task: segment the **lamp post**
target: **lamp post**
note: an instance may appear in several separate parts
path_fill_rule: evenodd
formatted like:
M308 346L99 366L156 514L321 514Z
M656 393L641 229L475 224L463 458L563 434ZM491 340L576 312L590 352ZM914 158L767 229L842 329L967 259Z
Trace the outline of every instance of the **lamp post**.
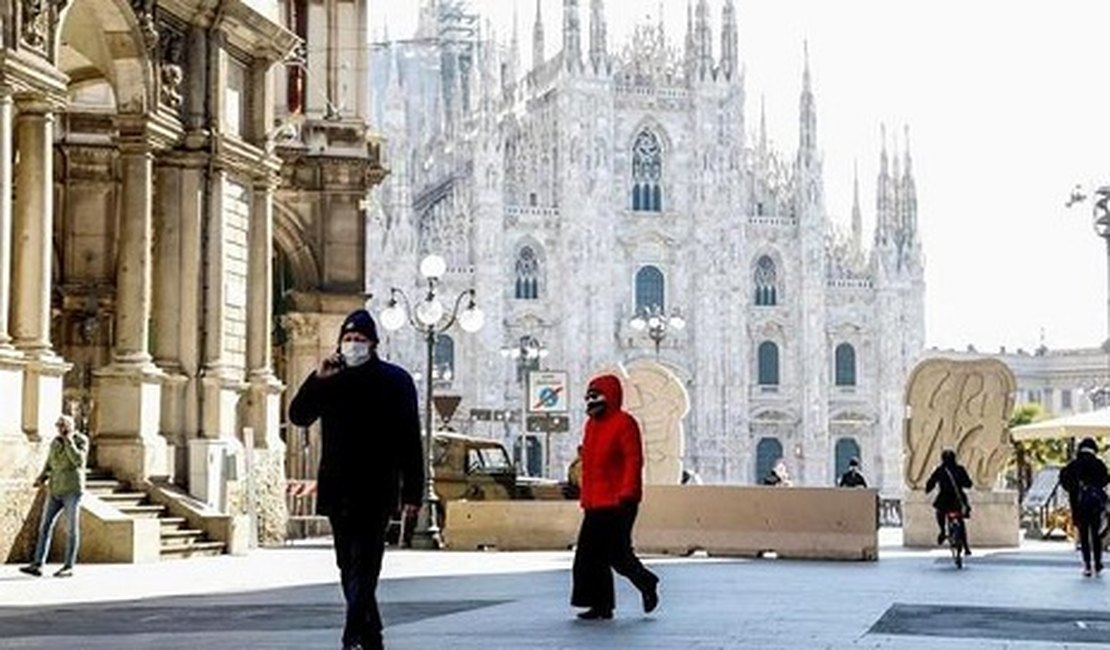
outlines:
M1097 236L1103 239L1106 245L1107 257L1107 319L1108 335L1101 347L1102 351L1110 358L1110 185L1103 185L1094 190L1092 199L1092 224ZM1108 371L1107 380L1085 388L1094 408L1098 409L1110 405L1110 371ZM1065 205L1069 207L1086 200L1088 196L1081 190L1080 186L1075 187Z
M526 394L525 383L528 370L536 368L541 360L548 356L549 350L545 347L534 337L530 335L525 335L520 338L516 346L508 346L501 348L500 352L503 357L515 360L515 366L517 383L521 390L520 403L520 430L519 439L520 451L518 461L524 474L528 476L527 463L527 443L525 422L526 414Z
M476 333L484 324L484 313L477 307L474 288L460 291L449 314L438 296L440 279L446 271L446 264L442 257L433 254L426 257L420 262L420 273L427 284L423 299L413 310L410 301L404 290L391 287L389 305L379 314L382 327L390 331L397 331L407 322L424 337L426 345L424 448L426 480L423 501L413 536L413 547L437 549L442 547L441 532L438 525L439 499L435 491L434 478L433 410L434 350L437 336L446 331L457 321L464 332ZM463 299L468 299L466 308L460 313Z
M679 331L685 328L686 322L678 309L672 309L669 315L664 314L662 309L657 305L653 305L647 308L641 308L629 321L629 326L636 331L646 331L653 342L656 356L658 357L661 343L668 335L669 330Z

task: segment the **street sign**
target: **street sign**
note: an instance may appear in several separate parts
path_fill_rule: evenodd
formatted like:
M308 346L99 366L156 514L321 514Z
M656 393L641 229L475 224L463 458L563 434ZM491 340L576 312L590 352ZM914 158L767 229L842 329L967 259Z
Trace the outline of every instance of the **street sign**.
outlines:
M526 430L530 433L559 433L569 431L569 417L561 415L537 414L539 415L528 415L526 421Z
M566 413L568 409L568 386L567 371L529 371L528 378L527 409L529 413Z

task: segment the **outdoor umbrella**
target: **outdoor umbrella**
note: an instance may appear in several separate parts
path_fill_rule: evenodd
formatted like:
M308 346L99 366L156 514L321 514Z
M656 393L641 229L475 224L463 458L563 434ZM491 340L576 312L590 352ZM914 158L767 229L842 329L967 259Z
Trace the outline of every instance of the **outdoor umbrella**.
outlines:
M1100 437L1110 437L1110 408L1103 409L1035 422L1015 427L1009 430L1014 441L1037 439Z

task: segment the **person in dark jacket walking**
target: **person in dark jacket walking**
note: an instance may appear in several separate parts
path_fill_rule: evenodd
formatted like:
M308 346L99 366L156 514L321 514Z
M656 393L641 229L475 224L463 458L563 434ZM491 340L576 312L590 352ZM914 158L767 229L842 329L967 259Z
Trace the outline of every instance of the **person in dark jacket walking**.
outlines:
M632 550L631 535L642 494L643 451L640 430L636 420L622 409L623 393L619 379L612 375L604 375L591 380L585 397L588 417L581 447L581 483L580 504L584 514L578 538L572 573L573 582L571 605L589 609L576 615L583 620L611 619L615 605L612 570L628 578L641 593L643 610L649 614L658 604L658 577L643 566Z
M946 448L941 455L941 463L932 473L926 482L925 493L931 492L935 487L939 487L938 494L933 503L937 523L940 531L937 540L938 545L943 543L947 536L945 526L947 512L961 512L965 518L970 512L970 503L964 490L973 486L972 482L965 468L957 462L955 451ZM971 555L965 520L964 525L964 555Z
M838 487L858 487L867 488L867 483L859 469L859 460L856 458L850 458L847 470L841 476L838 482Z
M1084 565L1083 574L1089 578L1092 574L1092 552L1094 574L1100 574L1103 568L1102 557L1103 544L1099 533L1105 512L1107 496L1105 489L1110 480L1106 464L1098 457L1098 447L1094 438L1085 438L1078 445L1076 456L1060 473L1059 483L1068 492L1073 521L1076 525Z
M407 517L420 509L425 474L416 389L408 371L380 359L376 352L378 338L375 323L367 310L359 309L347 316L341 328L338 350L321 361L317 369L304 381L290 405L289 416L292 423L303 428L321 420L322 448L317 481L317 513L328 517L333 531L335 549L347 610L342 642L345 648L382 648L382 624L375 594L383 558L386 526L400 499Z

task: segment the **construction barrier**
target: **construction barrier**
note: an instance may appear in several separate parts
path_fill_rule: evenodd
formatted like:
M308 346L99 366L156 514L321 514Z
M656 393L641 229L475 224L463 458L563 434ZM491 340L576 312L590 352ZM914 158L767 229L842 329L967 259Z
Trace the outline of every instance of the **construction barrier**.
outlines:
M874 489L792 488L753 486L687 486L647 486L634 532L634 546L641 552L683 555L699 550L717 556L758 556L772 554L784 558L876 560L878 552L878 493ZM556 501L448 501L444 538L451 549L496 548L506 550L558 550L572 547L582 517L577 503Z

